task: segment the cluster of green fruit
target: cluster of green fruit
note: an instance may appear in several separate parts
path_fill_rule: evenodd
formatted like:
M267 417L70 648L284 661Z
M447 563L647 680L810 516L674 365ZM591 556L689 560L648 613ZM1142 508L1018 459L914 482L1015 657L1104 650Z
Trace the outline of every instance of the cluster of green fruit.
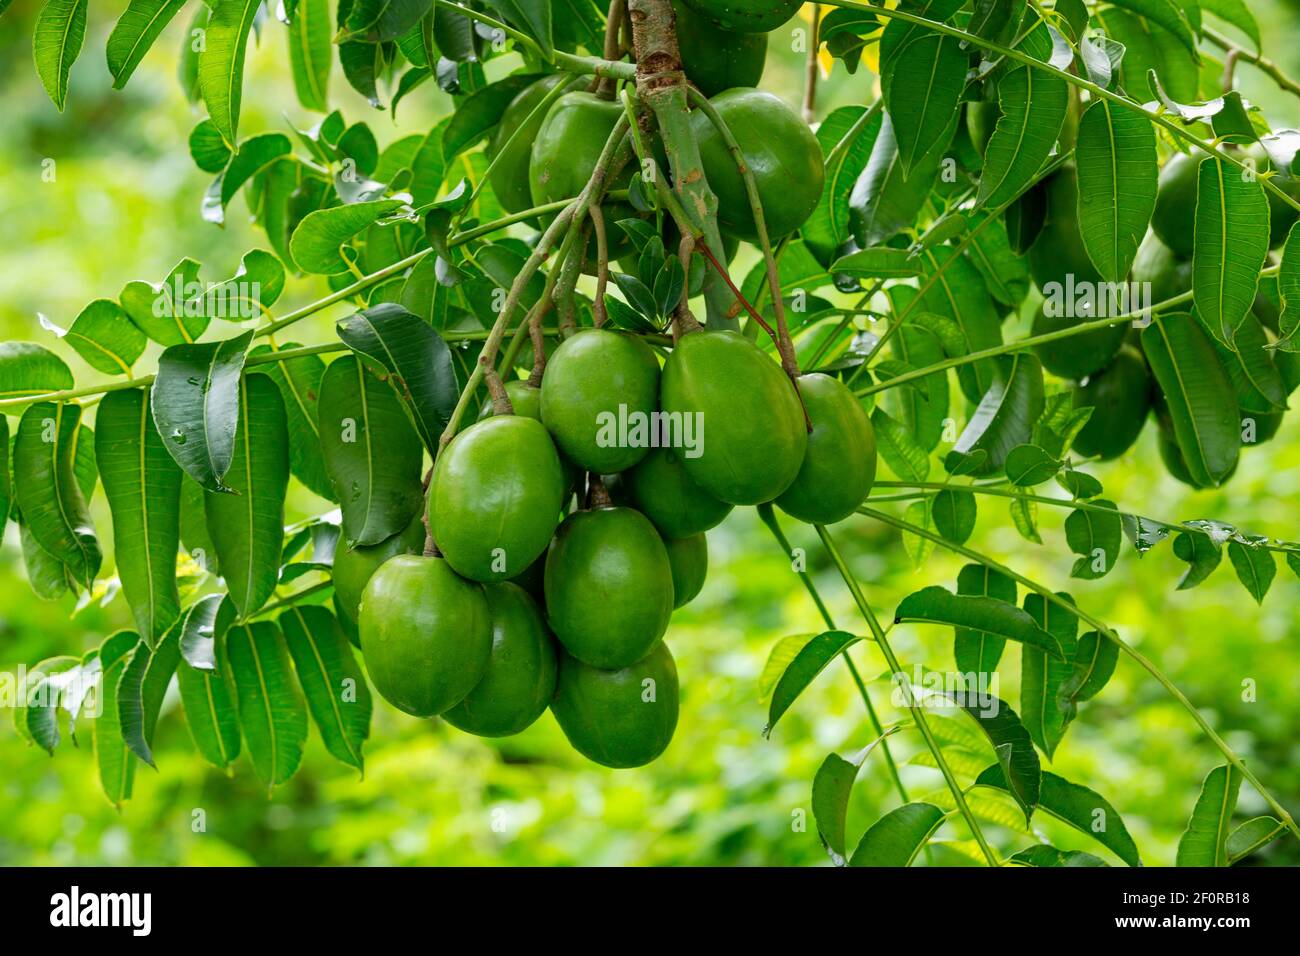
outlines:
M587 328L566 339L549 361L540 387L518 380L506 386L514 414L494 415L491 408L445 447L434 465L426 518L441 555L424 555L421 524L381 545L340 552L333 571L340 609L358 624L359 641L373 685L397 708L420 717L440 715L458 729L490 737L523 731L549 706L575 750L608 767L633 767L652 761L668 746L678 719L678 680L673 658L663 640L673 611L698 595L707 571L706 534L735 507L772 501L797 520L826 524L847 517L866 497L874 480L876 455L873 428L859 401L841 381L818 373L802 376L797 390L776 362L740 333L698 331L685 335L661 366L654 352L636 335ZM645 423L636 442L609 440L615 420ZM657 439L685 436L688 447L667 447ZM580 477L592 476L584 495Z

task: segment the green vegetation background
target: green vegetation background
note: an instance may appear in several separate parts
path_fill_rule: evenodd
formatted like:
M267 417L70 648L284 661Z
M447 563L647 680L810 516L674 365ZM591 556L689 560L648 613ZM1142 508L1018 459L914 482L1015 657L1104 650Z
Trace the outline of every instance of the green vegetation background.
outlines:
M861 704L843 667L831 666L767 741L758 680L771 647L784 635L817 630L818 616L783 556L748 509L710 534L712 571L702 597L677 615L667 637L682 675L682 712L676 740L658 763L635 772L597 769L570 750L549 713L520 738L491 744L377 704L363 780L332 760L313 737L301 772L269 801L245 762L228 779L195 755L175 700L167 700L157 733L158 773L140 766L133 800L118 814L98 790L88 731L52 758L18 739L6 714L0 721L0 864L825 864L809 809L811 778L828 751L854 751L871 739ZM36 313L65 326L93 297L114 295L131 278L159 279L185 254L203 261L206 282L233 274L243 251L262 245L238 199L223 230L200 221L198 204L208 181L186 154L185 138L200 116L186 104L175 79L176 54L188 14L177 18L124 92L113 92L103 60L104 39L119 11L95 7L65 114L58 115L38 85L29 47L37 0L17 0L0 29L0 224L0 338L51 342ZM1131 550L1102 582L1071 581L1059 509L1040 509L1046 547L1029 546L1012 528L1003 502L985 498L973 544L1074 596L1160 663L1294 813L1300 813L1300 582L1283 566L1264 608L1257 608L1224 565L1196 591L1173 591L1182 568L1167 545L1139 560ZM1096 788L1120 810L1149 864L1169 864L1200 784L1219 756L1157 685L1123 657L1114 680L1072 727L1051 769ZM1097 472L1120 505L1171 520L1218 516L1260 533L1300 539L1300 419L1291 414L1274 442L1246 454L1228 489L1193 493L1159 468L1151 424L1134 452ZM122 599L74 613L74 599L42 604L26 586L13 527L0 547L0 670L87 649L130 619ZM883 618L902 596L926 583L952 584L960 563L940 551L917 572L892 532L861 518L835 530ZM250 132L315 122L293 99L283 27L269 22L250 56L243 128ZM335 66L332 93L350 121L369 119L382 143L425 128L450 108L448 98L426 86L404 104L397 127L346 88ZM897 801L877 753L862 771L849 818L850 840ZM1296 8L1252 2L1272 56L1291 73L1300 72ZM814 537L786 521L843 628L862 627ZM951 669L949 630L896 630L896 648L905 662ZM1277 123L1300 124L1296 106L1243 63L1238 69L1245 92ZM801 91L802 59L774 39L764 86L796 102ZM819 111L872 98L874 77L839 71L822 87ZM940 776L919 758L902 772L914 797L941 788ZM1035 821L1041 835L1064 847L1103 850L1047 821ZM337 313L317 316L299 334L308 342L327 340ZM1280 840L1260 860L1275 864L1300 864L1296 844ZM880 674L884 663L866 644L854 651L864 675ZM325 509L297 488L289 520ZM885 721L899 717L884 683L871 690ZM319 294L312 282L296 282L283 309ZM915 733L891 738L904 762L919 752ZM1000 846L1025 845L1032 837L992 827ZM936 862L969 862L952 827L953 843ZM1239 811L1243 819L1266 809L1246 787ZM110 530L101 492L93 504L101 535ZM1016 667L1011 666L1000 694L1016 699ZM1257 701L1243 701L1243 681L1257 683ZM41 179L45 161L56 162L54 182Z

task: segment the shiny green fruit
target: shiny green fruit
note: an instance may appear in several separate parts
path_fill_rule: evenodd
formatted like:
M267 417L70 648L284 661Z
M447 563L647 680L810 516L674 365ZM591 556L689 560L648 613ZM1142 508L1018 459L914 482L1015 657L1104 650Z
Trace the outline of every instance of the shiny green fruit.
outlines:
M674 592L674 608L683 607L699 594L706 580L708 567L707 535L700 533L684 538L665 538L664 543L670 563Z
M608 768L630 768L648 764L664 752L670 743L677 724L679 705L679 687L675 662L666 645L660 642L644 659L617 670L600 670L561 651L557 692L550 708L570 743L579 753Z
M547 558L544 583L548 615L552 631L571 654L594 667L622 668L644 657L665 634L673 608L673 573L663 541L645 516L629 508L612 507L574 513L561 524Z
M732 511L733 506L714 497L700 487L687 471L683 459L688 451L684 449L659 448L653 450L624 476L628 501L648 517L665 537L674 538L690 537L715 527Z
M852 391L838 379L818 372L800 376L799 386L812 426L802 464L794 481L775 501L781 509L798 520L813 524L831 524L850 516L867 496L875 479L877 458L874 430L869 417Z
M773 241L796 231L809 217L821 199L824 177L824 158L815 136L805 123L777 96L757 89L731 89L710 99L738 144L757 187L769 236ZM758 241L756 226L744 181L726 142L704 112L697 109L692 116L692 127L698 139L703 168L709 184L719 199L718 221L722 229L750 242Z
M485 737L503 737L519 733L532 724L545 710L554 696L557 677L557 655L554 642L533 599L520 587L508 582L484 586L492 632L492 646L486 669L481 679L461 702L441 715L452 725L463 731Z
M1198 177L1200 164L1208 157L1198 151L1196 156L1179 153L1170 158L1160 173L1158 181L1158 193L1150 226L1158 237L1180 258L1189 259L1193 255L1195 217L1198 193Z
M1106 368L1088 377L1085 382L1074 389L1074 407L1092 406L1094 412L1074 440L1073 447L1080 455L1108 460L1123 454L1136 442L1146 421L1151 404L1151 379L1143 355L1126 346Z
M701 15L724 29L736 32L769 32L788 22L798 11L802 5L802 0L684 0L685 4Z
M1190 291L1192 283L1192 264L1190 260L1181 258L1152 231L1148 231L1136 254L1132 270L1133 282L1150 284L1150 303L1155 304Z
M424 549L426 534L422 518L418 516L402 531L376 545L347 548L345 543L340 539L333 561L332 578L338 608L352 623L357 620L360 600L366 584L377 569L390 558L400 554L421 554Z
M1125 320L1099 329L1070 336L1034 346L1034 350L1046 370L1059 377L1079 380L1107 366L1118 352L1125 340L1129 325ZM1092 320L1061 315L1051 316L1041 306L1032 326L1031 334L1035 336L1047 334Z
M420 718L439 715L462 701L484 675L492 647L492 632L488 605L481 586L458 576L444 559L412 555L399 555L384 563L367 583L360 605L359 626L362 652L369 678L381 695L398 709Z
M1042 227L1028 253L1030 272L1036 284L1045 297L1050 297L1058 286L1062 295L1067 286L1079 287L1103 281L1086 251L1077 217L1077 172L1073 165L1066 165L1055 173L1045 184L1045 215Z
M629 468L646 456L652 436L652 416L658 405L660 370L655 355L640 338L606 329L585 329L571 336L554 353L547 364L541 388L541 419L564 455L583 469L600 473L615 473Z
M708 98L731 88L757 86L763 74L767 54L768 38L764 33L734 33L718 27L713 21L701 16L680 0L673 0L679 47L687 79Z
M529 174L533 144L545 119L546 111L535 112L537 108L563 77L557 73L529 85L510 102L493 132L487 150L488 159L493 163L489 181L500 204L507 212L514 213L531 208L533 204Z
M982 157L1001 114L998 104L994 101L977 100L967 102L965 108L965 118L967 130L972 144Z
M541 422L541 389L523 380L514 380L505 384L505 389L512 406L513 414ZM571 494L581 476L581 470L561 453L560 458L566 498ZM479 420L492 417L495 413L490 397L479 410Z
M664 369L661 396L662 411L696 424L701 455L682 458L685 469L701 488L716 498L732 504L749 505L771 501L788 488L798 474L809 440L800 399L781 367L744 336L732 331L697 331L684 336L670 354Z
M536 420L512 414L479 421L455 437L437 457L429 497L429 528L446 561L461 575L479 581L501 581L522 573L547 547L558 523L565 492L565 481L558 455L546 429Z

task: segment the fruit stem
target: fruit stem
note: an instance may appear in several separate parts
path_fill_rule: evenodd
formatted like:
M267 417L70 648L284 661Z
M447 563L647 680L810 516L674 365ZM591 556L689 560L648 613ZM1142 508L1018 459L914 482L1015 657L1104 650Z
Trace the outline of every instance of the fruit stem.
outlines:
M1215 45L1226 51L1236 49L1238 59L1250 63L1267 75L1284 91L1300 96L1300 83L1290 77L1272 60L1265 57L1258 53L1251 53L1236 47L1228 37L1206 24L1202 24L1201 33Z
M956 544L929 530L879 511L863 506L858 509L859 513L902 531L907 531L1005 575L1083 621L1114 644L1146 671L1186 710L1202 731L1227 759L1257 791L1287 828L1300 840L1300 828L1287 811L1272 795L1183 693L1161 670L1156 664L1125 641L1100 620L1054 593L1051 589L968 547Z
M987 841L978 822L966 801L965 794L945 758L941 745L930 727L922 706L916 701L906 674L859 585L825 526L815 525L816 530L839 573L869 627L889 666L895 685L902 691L908 708L943 776L958 808L977 842L989 866L1000 867L998 858Z
M593 304L593 324L595 328L601 328L606 324L607 314L604 299L608 281L609 265L608 244L604 217L599 205L592 205L588 211L596 241L597 257L597 284Z
M600 475L594 472L588 472L588 485L587 506L588 510L600 508L606 508L612 506L612 499Z

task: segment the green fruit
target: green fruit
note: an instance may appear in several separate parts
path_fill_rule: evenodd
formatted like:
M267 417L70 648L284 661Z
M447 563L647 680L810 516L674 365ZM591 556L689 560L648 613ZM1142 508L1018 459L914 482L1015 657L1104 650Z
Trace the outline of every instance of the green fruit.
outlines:
M648 517L666 538L690 537L715 527L731 512L733 506L717 499L702 489L688 473L683 460L683 450L660 448L653 450L624 476L628 501Z
M444 559L401 554L384 563L367 584L360 604L359 623L362 651L370 681L384 698L403 712L420 717L437 716L461 702L485 673L492 646L492 633L488 605L481 586L458 576Z
M708 565L707 538L705 534L701 533L684 538L665 538L664 543L670 563L674 593L674 608L683 607L699 594L706 580Z
M833 524L851 515L867 496L875 479L877 458L874 430L869 417L856 397L841 380L819 373L800 376L799 387L813 429L807 440L807 449L798 473L792 484L776 499L776 504L791 517L812 524Z
M1058 377L1079 380L1107 366L1123 345L1128 329L1128 322L1120 321L1107 327L1036 345L1034 351L1040 359L1045 369ZM1076 318L1065 315L1049 316L1041 306L1031 328L1031 334L1035 336L1051 333L1091 319Z
M720 28L713 22L699 15L680 0L674 0L679 48L685 73L689 81L708 98L734 87L755 87L763 75L769 38L763 33L735 33Z
M463 731L485 737L509 736L523 731L543 713L554 697L557 675L557 656L553 640L533 599L521 588L510 582L484 586L492 632L492 646L486 669L481 679L461 702L441 715L452 725Z
M1074 286L1101 282L1102 278L1087 254L1077 219L1077 173L1073 165L1066 165L1047 180L1045 188L1045 215L1042 227L1028 253L1030 272L1036 284L1046 297L1050 295L1049 286L1057 283L1063 289L1069 285L1072 276Z
M688 474L707 492L726 503L745 505L762 503L776 498L796 479L809 439L799 397L781 367L744 336L732 331L698 331L685 335L671 353L664 367L661 398L663 412L698 422L700 455L681 458Z
M515 415L541 422L540 399L540 388L522 380L513 380L508 382L504 386ZM478 420L490 418L495 414L490 398L481 406L478 416Z
M768 32L788 22L798 12L803 0L684 0L685 4L701 15L724 29L736 32Z
M514 213L529 209L533 206L529 176L532 148L545 119L546 111L533 114L536 108L563 78L558 74L545 78L527 87L510 102L494 131L487 149L488 158L493 164L489 181L500 204L507 212Z
M820 146L811 130L784 102L772 94L757 89L732 89L710 99L738 144L756 184L769 236L774 240L798 230L819 204L823 189L824 161ZM690 120L698 140L705 176L719 200L718 220L722 229L746 240L757 242L757 231L744 181L726 143L705 113L697 109Z
M501 581L521 573L546 549L558 522L566 488L559 457L544 426L530 418L511 415L494 417L476 423L455 437L437 457L429 497L429 528L445 559L459 574L477 581Z
M965 109L966 126L971 142L980 155L983 155L1001 114L998 104L994 101L976 100L967 103Z
M1180 258L1152 231L1148 231L1136 254L1132 270L1132 278L1134 282L1150 284L1150 302L1155 304L1191 290L1192 261Z
M1092 375L1074 390L1074 407L1092 406L1094 412L1074 440L1073 447L1081 455L1088 457L1097 456L1104 460L1116 458L1132 446L1140 434L1150 409L1151 380L1144 358L1137 351L1126 347L1120 351L1111 365Z
M604 329L587 329L574 334L557 349L547 364L541 389L541 416L562 452L581 468L599 473L612 473L627 469L645 457L651 438L651 418L657 406L660 376L658 361L648 346L640 338Z
M672 571L663 541L645 516L629 508L613 507L574 513L561 524L547 558L544 583L548 615L552 630L570 653L594 667L622 668L644 657L666 632L673 607Z
M1180 153L1175 155L1166 163L1159 176L1157 198L1150 226L1158 237L1180 258L1187 259L1193 255L1195 216L1198 192L1198 170L1207 155L1198 152L1195 157Z
M571 745L587 758L610 768L629 768L645 765L662 754L671 741L678 720L679 688L675 663L666 645L661 642L642 660L618 670L599 670L561 651L557 689L551 709Z
M357 619L360 600L366 584L377 569L390 558L400 554L419 554L423 552L426 534L422 519L418 516L402 531L376 545L348 548L341 539L333 560L332 579L339 609L346 618L354 623Z

